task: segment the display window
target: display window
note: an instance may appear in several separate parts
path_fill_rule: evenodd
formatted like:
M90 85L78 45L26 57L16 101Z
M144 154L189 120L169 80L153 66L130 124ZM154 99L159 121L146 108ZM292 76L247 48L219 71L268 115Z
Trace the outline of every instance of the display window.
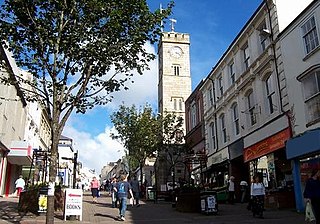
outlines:
M320 154L314 156L305 158L300 160L300 173L301 179L302 193L304 190L306 181L307 181L311 174L312 170L316 169L320 170Z

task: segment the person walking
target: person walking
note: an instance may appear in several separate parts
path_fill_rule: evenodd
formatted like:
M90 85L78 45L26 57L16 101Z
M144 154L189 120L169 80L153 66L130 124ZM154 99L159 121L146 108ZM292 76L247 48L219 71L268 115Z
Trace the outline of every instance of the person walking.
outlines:
M320 179L319 181L320 175L320 171L318 170L313 170L311 174L311 177L307 180L304 192L304 198L305 198L307 202L311 202L312 207L316 220L316 224L320 224Z
M16 193L18 197L20 197L21 191L24 190L25 186L25 180L24 180L22 175L19 176L19 177L15 182Z
M248 187L248 183L244 180L243 179L240 183L241 199L241 203L244 203L246 199L247 191Z
M112 206L113 208L117 207L117 193L115 189L116 189L117 185L117 181L116 177L113 177L110 184L111 185L110 190L112 201Z
M235 190L235 184L234 182L235 178L234 176L230 176L230 178L228 182L227 188L228 192L228 200L230 204L234 204Z
M134 198L132 199L134 199L134 203L132 204L134 204L138 207L140 206L139 202L140 196L140 189L139 182L136 177L135 175L131 181L130 180L130 185L131 183Z
M100 184L96 177L93 177L93 178L90 184L92 196L93 197L93 201L91 202L96 203L97 201L98 192L100 185Z
M261 179L257 173L253 178L253 181L251 185L251 192L250 190L252 207L253 208L251 208L254 218L257 214L259 218L264 218L263 215L264 205L265 187Z
M127 202L128 192L133 199L133 196L132 189L130 183L127 182L127 175L124 175L124 174L120 176L120 181L119 181L114 189L117 193L120 206L119 209L119 215L118 219L121 221L125 221L125 214L127 206Z

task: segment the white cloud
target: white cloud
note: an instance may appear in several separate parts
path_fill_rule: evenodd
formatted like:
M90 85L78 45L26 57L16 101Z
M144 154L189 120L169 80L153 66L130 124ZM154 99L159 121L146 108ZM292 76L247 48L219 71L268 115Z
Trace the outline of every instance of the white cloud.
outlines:
M97 174L100 174L102 167L110 162L114 162L121 158L125 154L123 146L118 142L111 139L110 134L111 132L115 132L114 128L106 126L105 130L101 133L96 136L91 136L91 134L76 129L69 125L65 127L63 134L73 139L74 143L74 147L79 153L79 157L78 161L83 162L83 167L87 167L91 169L95 169Z
M123 102L126 106L130 106L134 103L137 107L143 105L147 102L153 105L157 105L158 83L158 65L157 58L149 63L150 70L145 70L142 76L137 73L135 73L132 79L135 83L130 83L130 80L127 84L130 90L117 92L112 94L114 98L111 103L107 104L107 107L112 110L117 109L119 105ZM154 46L149 43L145 45L146 50L151 53L156 54Z

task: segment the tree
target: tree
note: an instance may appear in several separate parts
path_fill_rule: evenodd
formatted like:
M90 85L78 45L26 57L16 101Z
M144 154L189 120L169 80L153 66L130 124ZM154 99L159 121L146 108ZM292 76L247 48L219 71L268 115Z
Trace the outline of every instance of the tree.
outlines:
M163 115L153 113L150 105L144 106L142 110L137 110L136 106L127 107L123 105L121 105L118 111L113 113L111 116L111 120L116 128L117 133L112 133L111 137L114 139L120 140L123 144L126 150L127 157L129 158L130 166L130 170L140 167L141 172L147 158L149 157L153 157L157 154L163 157L173 168L180 159L181 161L181 155L185 149L183 142L184 142L184 138L182 126L183 124L183 119L174 114L166 113ZM142 181L142 172L140 176Z
M145 105L142 109L138 110L135 105L128 107L120 104L119 110L111 115L111 120L113 123L117 132L110 135L114 139L120 140L123 144L126 150L126 154L129 159L130 169L131 171L139 166L141 174L141 184L142 182L142 168L145 164L145 160L149 157L154 156L154 154L158 149L160 138L159 134L161 134L161 125L159 122L159 116L153 113L152 109L150 105Z
M112 92L127 89L126 82L133 76L132 71L136 70L141 75L148 66L148 62L156 56L145 51L144 45L147 41L156 42L161 31L161 21L170 14L173 3L169 2L167 10L151 12L145 0L41 0L34 1L24 0L5 0L0 10L0 37L5 48L12 52L17 65L30 73L33 77L32 81L25 80L18 75L15 80L1 77L2 82L9 84L24 84L20 86L27 100L37 100L43 105L49 117L52 135L51 156L51 163L49 173L49 180L52 185L55 181L57 166L57 159L58 141L65 125L72 112L83 113L97 105L104 105L112 100ZM49 195L46 223L54 223L54 196ZM23 88L26 84L33 88Z

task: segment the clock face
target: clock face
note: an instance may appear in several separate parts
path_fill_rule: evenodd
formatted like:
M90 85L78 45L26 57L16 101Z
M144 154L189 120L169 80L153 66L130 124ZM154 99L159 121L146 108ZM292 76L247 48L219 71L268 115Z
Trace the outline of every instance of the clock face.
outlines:
M182 56L182 49L180 48L181 47L175 46L171 48L170 51L170 55L173 57L178 58Z

